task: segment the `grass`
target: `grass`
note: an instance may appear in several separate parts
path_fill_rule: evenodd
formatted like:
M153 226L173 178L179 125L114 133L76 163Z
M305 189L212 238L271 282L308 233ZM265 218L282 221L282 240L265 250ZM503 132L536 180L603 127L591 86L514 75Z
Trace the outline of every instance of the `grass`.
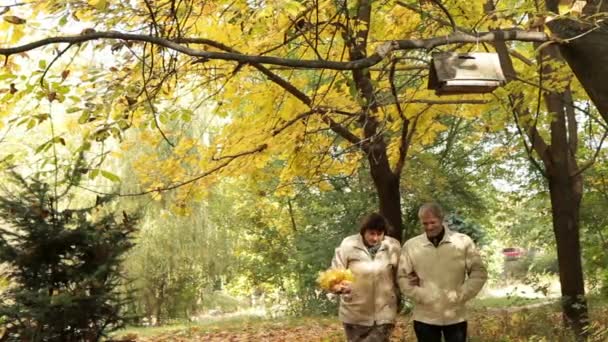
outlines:
M469 304L470 307L476 309L482 308L495 309L518 307L530 305L535 304L551 302L556 300L544 298L530 298L515 296L510 296L508 297L494 297L479 299L473 299Z
M136 336L138 342L179 340L184 341L306 341L332 342L344 340L342 326L336 316L322 317L283 317L274 319L243 315L229 318L214 318L198 323L186 323L147 328L133 327L114 333L113 337ZM547 299L530 299L512 296L513 297L477 299L472 302L469 320L469 329L471 341L571 341L572 337L569 331L563 328L560 308L558 303L527 308L520 307L543 302ZM608 341L608 300L590 295L589 299L592 322L590 342ZM410 315L400 315L391 342L415 340ZM520 308L515 310L496 310L503 308L508 309Z

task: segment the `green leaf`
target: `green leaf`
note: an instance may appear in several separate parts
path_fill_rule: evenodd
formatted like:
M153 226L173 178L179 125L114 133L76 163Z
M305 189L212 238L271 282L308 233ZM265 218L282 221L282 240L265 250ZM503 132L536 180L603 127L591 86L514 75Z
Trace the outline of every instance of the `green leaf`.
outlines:
M87 122L88 122L89 119L91 115L91 112L87 111L84 111L79 118L78 121L79 124L83 124Z
M8 74L4 74L0 75L0 80L11 80L17 78L17 76L16 75Z
M76 107L71 107L66 110L67 113L74 113L78 112L82 110L82 108Z
M92 179L96 178L100 173L100 170L98 169L91 169L89 173L89 178Z
M66 94L70 91L70 87L68 86L60 85L53 88L59 93L62 94Z
M120 120L116 122L118 126L121 130L125 130L129 128L130 127L130 123L128 121L124 120Z
M191 110L183 110L181 114L181 119L185 122L190 122L192 118L192 114L193 114Z
M120 182L120 177L115 174L112 173L104 170L101 170L101 175L107 179L113 182Z
M40 114L33 116L38 119L38 123L41 123L46 120L50 118L50 115L48 114Z
M68 17L69 14L65 14L67 15L62 16L58 23L59 26L64 26L66 23L67 25Z
M89 151L92 145L91 144L89 141L85 141L81 146L79 150L82 151Z
M168 123L168 119L166 114L165 113L161 113L158 117L160 123L163 123L161 124L166 125Z
M36 120L32 119L30 119L27 124L27 130L29 130L36 126L37 122Z
M47 63L45 60L40 60L38 65L40 69L44 69L42 70L46 69Z
M35 153L37 154L41 152L45 151L51 146L50 141L48 141L40 145L35 149Z
M64 138L62 137L56 137L51 141L54 143L59 143L65 146L66 144L66 142Z
M15 156L12 153L6 156L1 160L0 159L0 164L9 163L13 160Z

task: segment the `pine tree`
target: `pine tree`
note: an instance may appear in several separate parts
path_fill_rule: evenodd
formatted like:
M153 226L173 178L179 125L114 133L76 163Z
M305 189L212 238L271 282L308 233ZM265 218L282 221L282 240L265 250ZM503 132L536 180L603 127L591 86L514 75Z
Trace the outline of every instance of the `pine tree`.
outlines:
M55 186L38 180L26 179L15 172L11 173L15 190L5 190L0 196L0 262L8 265L7 276L12 285L0 297L0 318L7 329L1 341L97 341L108 332L123 326L126 318L121 309L128 297L119 290L122 280L120 269L121 258L132 246L131 237L135 230L137 218L129 216L123 211L120 217L103 208L112 200L112 196L98 197L92 207L58 210L58 203L68 203L63 200L79 180L78 172L74 171L66 189L59 196Z

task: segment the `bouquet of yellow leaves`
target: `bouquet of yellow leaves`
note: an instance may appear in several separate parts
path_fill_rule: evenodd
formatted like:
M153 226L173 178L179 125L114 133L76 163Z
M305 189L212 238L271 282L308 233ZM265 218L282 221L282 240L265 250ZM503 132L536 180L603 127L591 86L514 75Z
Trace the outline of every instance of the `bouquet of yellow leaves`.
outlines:
M327 291L332 291L335 285L345 282L350 283L354 281L353 273L350 270L341 268L334 268L319 273L317 278L317 282L321 288Z

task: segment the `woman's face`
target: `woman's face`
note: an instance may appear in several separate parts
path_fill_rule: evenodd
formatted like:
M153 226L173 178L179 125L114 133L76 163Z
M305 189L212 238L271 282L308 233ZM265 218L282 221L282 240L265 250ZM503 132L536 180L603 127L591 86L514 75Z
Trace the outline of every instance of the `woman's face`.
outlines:
M368 229L364 232L363 236L365 243L369 246L374 246L381 242L383 240L384 236L384 232L378 230Z

